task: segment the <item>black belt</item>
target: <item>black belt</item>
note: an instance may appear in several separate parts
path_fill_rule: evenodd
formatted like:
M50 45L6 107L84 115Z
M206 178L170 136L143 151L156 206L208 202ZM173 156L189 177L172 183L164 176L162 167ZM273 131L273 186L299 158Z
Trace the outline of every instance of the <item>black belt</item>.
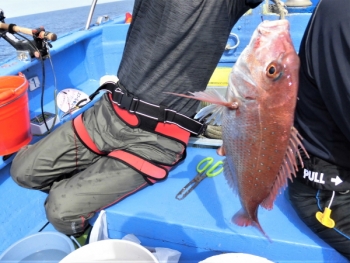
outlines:
M157 105L143 101L139 99L129 92L119 83L110 82L106 82L101 86L92 94L89 97L91 101L101 90L104 90L111 93L113 102L117 104L120 107L127 110L132 113L154 120L158 122L169 123L175 124L185 130L196 135L203 134L206 128L206 124L195 120L191 118L179 113L174 110L168 109L164 106L160 105Z

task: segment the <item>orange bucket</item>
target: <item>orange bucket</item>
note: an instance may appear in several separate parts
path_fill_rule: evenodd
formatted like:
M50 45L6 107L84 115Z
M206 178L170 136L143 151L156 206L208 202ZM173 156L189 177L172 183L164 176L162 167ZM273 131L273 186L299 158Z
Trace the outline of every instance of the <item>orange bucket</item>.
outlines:
M31 141L32 137L30 130L30 120L27 89L28 89L28 81L22 73L19 73L19 76L4 76L0 77L0 155L7 155L16 152L23 146L27 144Z

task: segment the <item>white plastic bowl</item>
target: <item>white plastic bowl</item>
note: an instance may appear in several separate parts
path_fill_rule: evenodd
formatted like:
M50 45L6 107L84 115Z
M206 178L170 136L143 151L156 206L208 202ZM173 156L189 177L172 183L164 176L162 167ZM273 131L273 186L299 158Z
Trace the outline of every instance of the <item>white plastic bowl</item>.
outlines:
M15 263L24 261L29 262L44 262L57 263L68 254L72 252L75 248L72 242L66 235L56 232L41 232L28 236L18 241L12 245L0 255L0 262L8 262Z
M76 250L61 260L60 263L87 263L110 262L120 262L155 263L159 263L155 256L148 250L142 246L136 243L126 240L110 239L108 240L103 240L94 242L84 246Z
M218 255L210 257L204 260L199 262L200 263L234 263L232 262L239 263L273 263L272 261L268 260L265 258L249 254L241 253L226 253L224 254Z

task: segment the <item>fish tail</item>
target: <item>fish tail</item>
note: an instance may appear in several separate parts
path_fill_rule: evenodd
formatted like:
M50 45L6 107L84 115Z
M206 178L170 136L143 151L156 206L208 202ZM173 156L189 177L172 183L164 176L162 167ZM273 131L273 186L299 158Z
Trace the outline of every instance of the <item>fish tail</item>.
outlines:
M239 226L245 226L243 227L249 226L253 226L257 228L268 240L270 242L272 241L262 228L257 218L254 219L250 217L243 207L242 209L235 214L232 218L232 222L238 225Z

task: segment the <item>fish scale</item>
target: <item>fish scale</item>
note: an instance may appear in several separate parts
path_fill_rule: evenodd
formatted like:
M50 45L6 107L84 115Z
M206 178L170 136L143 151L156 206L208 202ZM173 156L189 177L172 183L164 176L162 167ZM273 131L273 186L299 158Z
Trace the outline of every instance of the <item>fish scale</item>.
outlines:
M307 155L297 131L293 126L294 112L297 98L299 63L299 59L291 40L289 30L289 22L285 20L263 21L253 33L250 43L244 50L233 67L229 79L229 84L225 98L217 92L207 91L190 93L190 95L180 94L176 95L213 103L197 113L196 118L204 118L209 115L208 120L222 125L222 134L223 144L217 152L221 155L226 155L224 166L224 173L228 184L239 197L242 207L233 217L232 221L240 226L255 226L269 239L260 225L258 218L258 210L259 206L272 210L274 201L280 190L295 173L297 156L300 160L299 147L304 150Z

